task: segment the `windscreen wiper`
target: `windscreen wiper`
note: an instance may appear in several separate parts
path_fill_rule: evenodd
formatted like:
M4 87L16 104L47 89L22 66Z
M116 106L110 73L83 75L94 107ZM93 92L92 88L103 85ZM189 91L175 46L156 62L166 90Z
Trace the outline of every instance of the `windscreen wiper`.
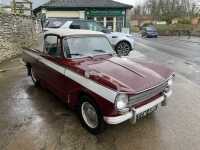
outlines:
M82 56L82 54L78 53L72 53L69 55L74 56Z

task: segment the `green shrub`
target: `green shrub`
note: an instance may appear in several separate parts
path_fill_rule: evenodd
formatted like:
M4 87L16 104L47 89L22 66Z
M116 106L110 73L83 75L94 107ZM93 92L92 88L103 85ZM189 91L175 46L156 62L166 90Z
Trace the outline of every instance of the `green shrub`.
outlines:
M145 23L141 26L144 27L146 27L154 24L150 23Z
M136 32L137 34L140 30L141 29L137 26L132 26L131 28L131 32Z
M187 35L189 30L191 33L193 30L193 29L192 25L188 24L174 24L172 25L155 25L160 35Z
M191 20L189 19L182 19L178 21L178 24L191 24Z

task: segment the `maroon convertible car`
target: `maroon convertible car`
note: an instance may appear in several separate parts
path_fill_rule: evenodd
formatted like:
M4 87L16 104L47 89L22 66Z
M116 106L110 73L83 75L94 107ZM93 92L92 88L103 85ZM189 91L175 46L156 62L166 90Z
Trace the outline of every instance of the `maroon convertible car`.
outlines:
M136 124L136 120L142 118L156 110L160 105L163 106L167 104L167 99L172 93L171 87L173 83L174 76L174 72L169 69L162 66L145 62L139 61L126 57L118 57L115 53L109 41L104 34L98 32L82 30L63 30L57 29L52 31L46 32L40 43L40 45L34 48L25 48L24 50L23 59L26 64L29 76L31 76L34 84L47 88L62 100L67 103L69 107L79 112L82 125L89 131L94 134L96 134L103 130L106 124L118 124L130 120Z

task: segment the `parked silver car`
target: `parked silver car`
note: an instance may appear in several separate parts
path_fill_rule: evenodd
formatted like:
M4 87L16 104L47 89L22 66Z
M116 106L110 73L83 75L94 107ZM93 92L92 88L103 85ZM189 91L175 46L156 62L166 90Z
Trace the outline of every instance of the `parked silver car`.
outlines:
M117 54L125 56L129 54L134 48L135 47L135 43L134 39L132 35L118 32L112 32L106 28L102 26L96 22L91 20L81 20L73 19L55 18L48 18L47 22L45 23L44 30L48 31L52 29L58 29L56 28L67 29L83 29L88 30L97 31L105 33L108 38L113 46Z

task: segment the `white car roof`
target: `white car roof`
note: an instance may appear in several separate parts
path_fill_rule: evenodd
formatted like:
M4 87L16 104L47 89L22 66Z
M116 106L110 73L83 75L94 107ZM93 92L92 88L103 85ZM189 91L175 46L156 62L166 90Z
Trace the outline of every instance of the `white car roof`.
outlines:
M47 31L46 30L45 34L55 34L61 36L61 37L75 35L104 35L103 33L95 31L86 30L72 29L51 29Z

